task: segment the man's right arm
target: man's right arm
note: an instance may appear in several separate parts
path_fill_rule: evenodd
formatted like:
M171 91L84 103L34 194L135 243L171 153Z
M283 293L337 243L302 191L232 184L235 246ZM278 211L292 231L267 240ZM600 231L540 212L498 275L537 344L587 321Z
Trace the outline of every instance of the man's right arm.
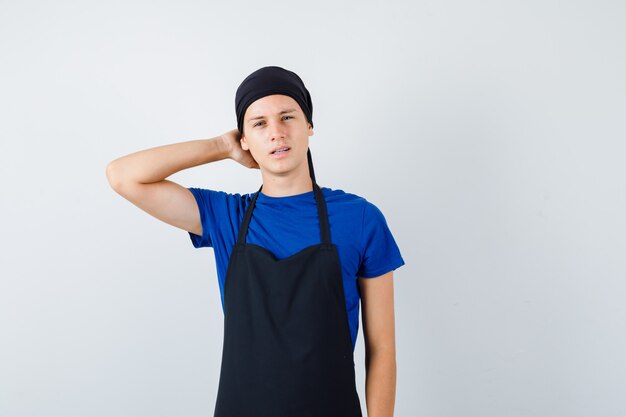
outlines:
M234 144L240 147L236 129L216 137L170 144L139 151L113 160L106 166L106 176L111 186L116 192L141 209L156 218L176 227L201 236L202 226L197 203L192 193L186 188L165 178L181 170L232 157Z

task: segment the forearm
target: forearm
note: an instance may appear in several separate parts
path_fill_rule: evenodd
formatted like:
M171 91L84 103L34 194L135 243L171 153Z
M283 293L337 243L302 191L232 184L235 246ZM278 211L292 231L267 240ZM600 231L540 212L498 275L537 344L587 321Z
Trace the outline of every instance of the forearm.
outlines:
M139 151L116 159L110 162L107 168L107 175L111 181L118 182L152 183L160 181L177 172L188 168L228 158L228 146L221 136L208 139L200 139L170 144Z
M396 385L396 363L394 351L387 351L374 354L366 355L366 400L368 417L392 417L394 412Z

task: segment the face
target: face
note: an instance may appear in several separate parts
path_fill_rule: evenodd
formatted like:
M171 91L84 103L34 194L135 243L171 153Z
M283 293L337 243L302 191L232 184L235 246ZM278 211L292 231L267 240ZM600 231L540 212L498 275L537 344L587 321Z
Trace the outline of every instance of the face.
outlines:
M245 111L243 125L243 133L240 141L243 150L249 150L261 169L278 174L284 174L297 169L308 169L307 156L309 137L313 135L313 129L299 105L292 97L278 94L263 97L252 103ZM273 154L275 148L290 148L284 152ZM304 168L301 167L304 160Z

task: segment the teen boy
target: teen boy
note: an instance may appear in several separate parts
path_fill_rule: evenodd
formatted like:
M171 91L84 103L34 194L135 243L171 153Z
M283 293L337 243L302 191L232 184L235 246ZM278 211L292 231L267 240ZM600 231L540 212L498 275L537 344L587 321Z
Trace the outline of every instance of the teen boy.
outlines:
M237 128L210 139L195 140L147 149L114 160L107 166L107 177L114 190L137 206L158 219L189 232L193 247L214 247L224 318L224 338L219 387L215 410L215 417L358 417L362 414L356 390L353 355L358 328L359 301L362 303L366 360L366 402L369 417L389 417L393 415L396 377L393 285L393 271L405 263L383 216L375 205L356 195L316 185L308 139L313 135L311 96L299 76L281 67L269 66L253 72L239 86L236 96ZM257 192L243 194L191 187L187 188L165 179L174 172L223 159L232 159L245 167L261 170L262 184Z

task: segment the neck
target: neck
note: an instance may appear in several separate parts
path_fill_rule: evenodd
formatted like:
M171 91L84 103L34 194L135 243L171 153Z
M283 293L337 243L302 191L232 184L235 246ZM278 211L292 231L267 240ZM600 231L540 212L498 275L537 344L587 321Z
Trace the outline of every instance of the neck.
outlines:
M264 172L262 170L263 185L261 191L265 195L273 197L282 197L300 194L313 191L313 183L309 172L308 163L305 161L303 165L305 169L300 169L292 175L288 176L272 175L272 173Z

